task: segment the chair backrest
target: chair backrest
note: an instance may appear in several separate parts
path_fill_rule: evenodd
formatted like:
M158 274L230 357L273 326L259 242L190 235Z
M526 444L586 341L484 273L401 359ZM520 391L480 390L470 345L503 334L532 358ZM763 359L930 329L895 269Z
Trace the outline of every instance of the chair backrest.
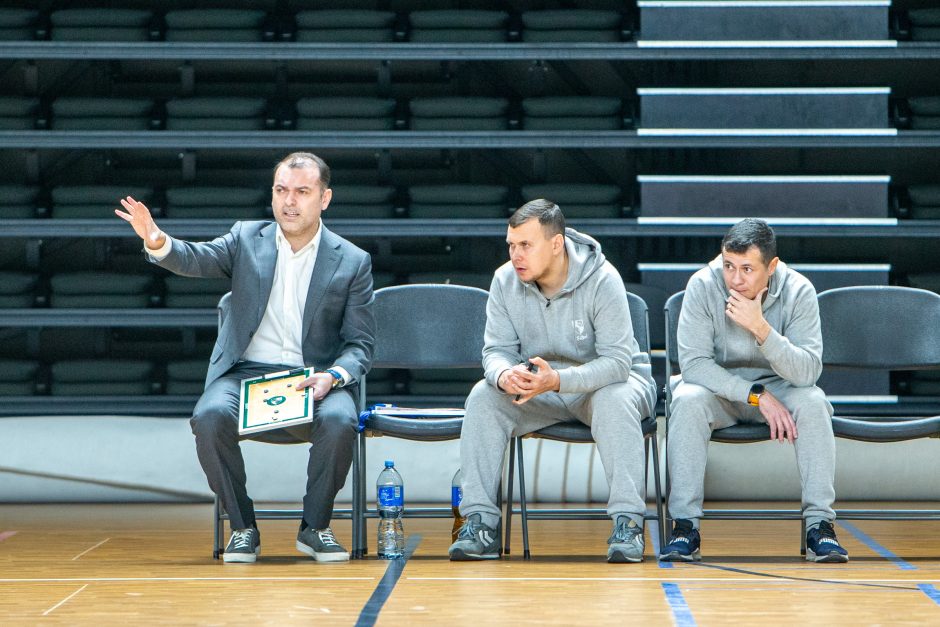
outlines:
M926 290L906 287L886 286L856 286L828 290L818 294L823 342L823 366L852 368L901 370L940 369L940 295Z
M628 301L634 334L639 346L640 351L649 353L650 349L650 338L649 329L648 308L644 299L637 295L627 291Z
M482 360L488 293L483 289L449 284L414 284L382 288L375 292L376 341L373 367L418 369L423 368L480 368Z
M658 286L644 285L640 283L625 283L628 292L635 294L643 299L646 303L649 311L654 312L654 315L648 318L650 341L650 348L663 348L665 343L665 332L662 317L658 314L663 311L665 304L671 294Z
M664 308L665 326L665 340L667 356L667 376L678 374L680 370L678 351L677 333L678 325L684 294L684 290L674 294L667 300Z

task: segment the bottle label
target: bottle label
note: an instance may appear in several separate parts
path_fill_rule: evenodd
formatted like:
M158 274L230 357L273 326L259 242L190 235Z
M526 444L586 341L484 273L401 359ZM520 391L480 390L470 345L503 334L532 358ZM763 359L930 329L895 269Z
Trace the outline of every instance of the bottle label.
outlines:
M378 501L380 507L403 507L403 486L381 486L378 490Z
M452 507L457 508L462 501L462 490L460 486L452 486L452 496L451 494L452 502Z

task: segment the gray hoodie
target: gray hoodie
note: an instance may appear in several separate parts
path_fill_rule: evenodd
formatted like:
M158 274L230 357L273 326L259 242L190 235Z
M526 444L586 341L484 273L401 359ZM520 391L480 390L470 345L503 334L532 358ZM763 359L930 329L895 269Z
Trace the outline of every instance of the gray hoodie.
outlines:
M720 255L705 267L695 273L688 282L678 325L678 353L683 381L699 385L730 401L746 402L752 384L782 379L797 387L813 386L822 372L822 342L818 304L815 289L808 279L780 262L771 276L766 297L762 307L764 317L772 329L765 342L760 346L752 334L728 318L725 313L726 300L729 294L723 278L722 259Z
M566 231L565 245L569 260L568 277L562 289L550 299L546 299L535 284L521 281L509 261L495 272L488 301L483 363L487 380L494 387L501 372L536 356L541 357L559 371L560 393L587 393L613 383L635 378L647 386L651 406L655 405L655 390L648 355L641 352L634 336L624 284L618 272L603 256L599 242L568 227Z

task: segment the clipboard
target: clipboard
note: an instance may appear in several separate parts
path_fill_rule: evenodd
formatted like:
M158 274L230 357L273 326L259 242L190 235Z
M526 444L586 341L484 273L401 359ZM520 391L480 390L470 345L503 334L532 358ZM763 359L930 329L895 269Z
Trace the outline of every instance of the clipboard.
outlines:
M239 434L243 435L309 423L313 420L314 403L312 387L297 390L296 386L312 374L310 368L298 368L291 370L272 373L257 377L242 380L239 411Z

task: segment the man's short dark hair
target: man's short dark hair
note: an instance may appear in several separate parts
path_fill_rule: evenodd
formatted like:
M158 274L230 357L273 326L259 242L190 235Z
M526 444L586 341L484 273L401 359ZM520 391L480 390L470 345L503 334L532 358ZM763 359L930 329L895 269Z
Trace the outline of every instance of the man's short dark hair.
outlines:
M537 199L528 202L517 209L509 219L509 227L516 228L531 219L538 219L548 239L558 234L564 235L566 226L565 218L559 206L550 200L542 199Z
M295 152L288 155L277 164L274 169L275 174L282 165L286 165L289 168L294 168L317 167L319 174L319 181L323 190L329 189L331 175L330 168L323 159L313 153L305 152Z
M722 240L722 250L735 254L744 254L752 247L757 247L761 254L763 262L767 264L777 256L777 245L774 231L763 219L747 218L732 226Z

